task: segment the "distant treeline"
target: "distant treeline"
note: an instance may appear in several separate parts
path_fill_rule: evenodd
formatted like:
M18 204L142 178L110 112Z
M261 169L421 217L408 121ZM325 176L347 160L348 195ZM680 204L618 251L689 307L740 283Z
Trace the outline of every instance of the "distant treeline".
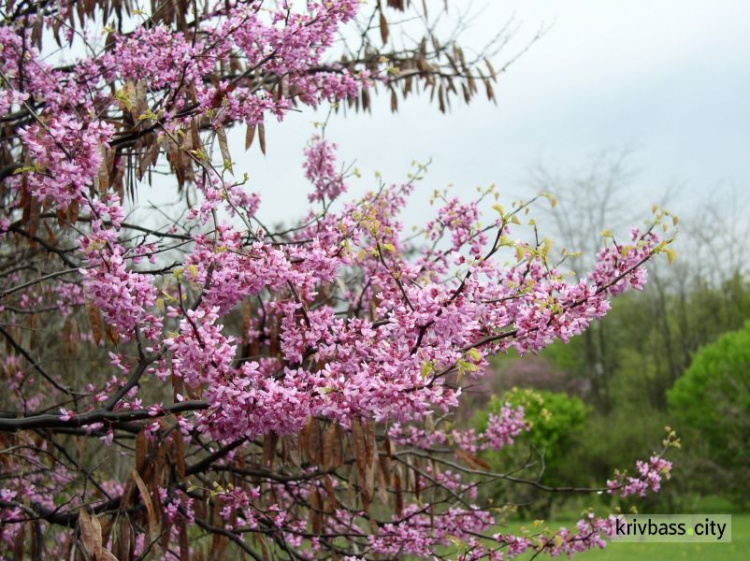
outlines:
M743 217L747 204L737 196L711 200L680 221L677 261L671 267L664 261L649 264L649 281L643 293L630 293L615 299L608 316L568 344L556 343L535 357L498 356L493 365L496 372L488 384L496 398L485 407L491 409L508 400L525 404L537 430L524 435L528 445L525 452L517 446L513 457L499 452L486 458L495 469L507 471L519 465L528 466L519 473L551 485L600 485L618 469L634 469L633 462L659 447L666 425L676 430L683 447L671 455L676 467L671 481L653 503L640 506L657 511L689 511L697 496L720 496L739 509L749 509L750 485L750 323L750 278L747 273L749 224ZM552 217L558 236L570 250L581 250L589 257L602 242L600 231L613 225L622 231L640 212L627 197L626 186L631 180L623 151L597 156L588 172L572 178L559 177L539 167L535 179L540 189L552 191L560 197L560 207ZM548 516L556 500L529 489L525 496L506 496L504 489L497 489L492 501L522 504L529 515ZM589 266L585 257L565 263L574 275L584 276ZM473 423L481 429L487 411L476 414ZM482 405L480 396L467 399L476 411ZM523 392L512 391L514 387L534 389L534 398ZM570 497L561 493L560 502Z

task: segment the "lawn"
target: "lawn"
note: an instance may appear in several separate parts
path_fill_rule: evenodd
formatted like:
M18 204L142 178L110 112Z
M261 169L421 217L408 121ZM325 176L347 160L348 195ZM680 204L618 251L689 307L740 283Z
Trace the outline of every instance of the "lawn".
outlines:
M647 544L635 543L618 543L610 544L603 550L594 550L576 555L575 559L582 561L624 561L641 560L674 561L694 560L707 561L745 561L749 558L750 546L750 514L733 514L732 519L732 542L725 544L689 543L651 543ZM563 526L570 528L574 526L575 522L568 520L548 521L545 526L552 528ZM523 524L519 522L509 522L506 530L517 531ZM545 555L536 559L549 559Z

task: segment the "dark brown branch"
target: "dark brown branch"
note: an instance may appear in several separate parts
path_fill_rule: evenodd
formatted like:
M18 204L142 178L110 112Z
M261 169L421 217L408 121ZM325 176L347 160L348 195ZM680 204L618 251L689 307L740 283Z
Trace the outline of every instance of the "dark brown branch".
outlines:
M127 423L134 421L159 418L171 414L193 411L206 410L210 406L204 401L186 401L162 407L155 415L146 409L142 409L127 411L109 411L102 409L74 416L68 420L61 419L61 415L47 414L16 418L0 418L0 432L15 432L21 430L44 428L51 429L72 427L77 428L98 423L105 423L111 426L131 432L131 428Z

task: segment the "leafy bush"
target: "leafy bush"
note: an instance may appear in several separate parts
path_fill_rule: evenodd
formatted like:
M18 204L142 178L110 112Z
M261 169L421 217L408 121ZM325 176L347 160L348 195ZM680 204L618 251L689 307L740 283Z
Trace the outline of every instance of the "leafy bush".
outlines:
M696 353L689 368L668 393L669 407L680 427L688 430L686 441L689 446L698 446L698 438L704 444L708 458L717 467L716 474L738 502L746 502L750 486L750 391L750 322L746 322L743 329L725 334Z
M578 443L588 416L588 408L581 399L559 392L514 388L499 397L493 396L487 409L475 414L475 425L479 433L486 430L489 414L498 414L503 405L507 403L514 407L523 406L524 416L531 429L518 436L514 447L486 451L483 456L495 472L524 465L522 470L527 477L540 477L541 482L548 485L564 485L571 482L563 476L570 451ZM506 493L504 489L497 489L491 498L495 500L508 500L519 504L534 503L529 510L531 514L547 517L555 496L547 493L542 497L532 486L521 489L514 489L512 494Z

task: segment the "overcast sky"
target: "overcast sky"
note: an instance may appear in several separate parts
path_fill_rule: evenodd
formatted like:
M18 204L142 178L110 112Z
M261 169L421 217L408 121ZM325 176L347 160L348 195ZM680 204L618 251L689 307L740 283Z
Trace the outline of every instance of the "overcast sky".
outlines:
M395 116L389 113L387 95L378 101L371 115L333 116L326 136L339 144L342 159L363 169L364 179L352 186L355 193L373 187L372 172L379 169L388 182L403 182L413 160L434 162L421 194L425 199L433 189L453 184L458 192L495 183L509 198L528 195L529 166L540 160L556 170L582 169L590 155L605 148L629 145L634 151L630 161L637 174L632 186L633 198L646 208L669 183L682 185L682 196L674 203L680 212L727 185L750 189L750 2L746 0L630 0L626 2L601 0L506 0L488 3L472 27L470 41L479 46L512 18L517 32L508 47L498 56L499 64L514 55L544 26L548 32L501 77L496 87L498 106L480 99L468 106L455 106L449 115L442 115L424 99L410 98ZM268 156L262 157L256 147L248 154L235 153L241 171L250 172L252 187L263 193L262 213L269 222L293 219L303 207L307 189L299 166L305 141L314 132L312 122L325 116L308 111L268 125ZM469 2L452 1L452 8L465 7Z

